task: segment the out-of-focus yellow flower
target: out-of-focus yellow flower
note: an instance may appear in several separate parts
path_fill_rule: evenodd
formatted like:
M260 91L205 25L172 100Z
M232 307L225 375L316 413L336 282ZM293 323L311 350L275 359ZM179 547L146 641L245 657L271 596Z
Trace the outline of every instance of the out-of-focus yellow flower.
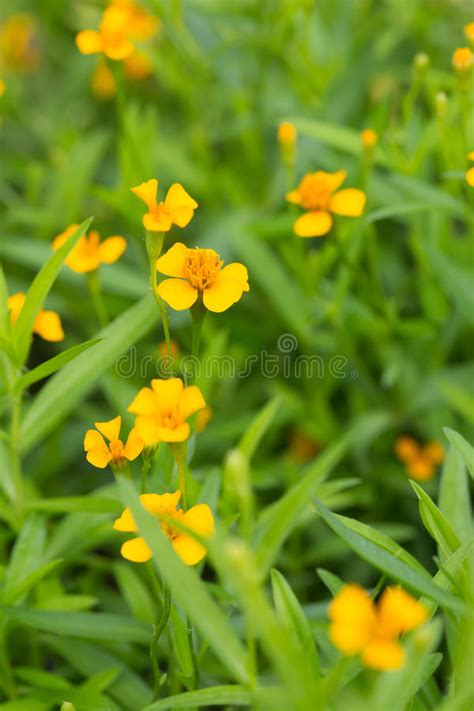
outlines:
M153 66L151 60L148 55L147 55L142 52L135 51L131 56L124 60L123 66L125 75L132 80L137 81L141 81L146 79L152 75L153 71Z
M395 445L395 452L400 461L406 462L415 457L418 456L420 448L418 443L413 437L407 436L401 436L396 439Z
M194 565L200 562L206 554L206 548L191 536L174 528L172 522L176 520L203 538L210 538L214 531L214 519L210 507L206 504L198 504L185 511L177 508L181 494L180 489L172 494L144 494L140 496L140 501L144 509L157 518L158 523L171 542L172 546L176 553L186 565ZM151 559L152 553L144 538L138 537L125 542L121 548L121 553L124 558L133 562L145 562ZM114 523L114 529L123 532L137 533L138 529L130 510L128 506Z
M361 654L363 663L368 667L379 670L392 670L400 668L404 664L405 658L404 651L398 640L400 635L414 629L424 623L427 618L427 609L398 586L386 588L379 601L378 606L374 604L367 593L357 585L351 584L344 587L335 597L331 603L328 611L330 620L329 635L332 642L345 655Z
M433 462L422 454L409 460L406 464L406 469L409 476L416 480L423 481L429 480L434 476L435 468Z
M148 206L148 211L143 218L143 224L146 230L158 232L168 232L174 224L182 228L187 226L193 217L195 209L198 207L198 203L186 192L181 184L177 183L172 184L167 193L165 200L157 203L158 181L155 179L151 179L130 190L139 197Z
M297 236L306 238L323 236L329 232L333 223L332 213L345 216L360 216L365 208L366 197L363 191L353 188L338 190L339 186L343 183L347 175L346 171L341 170L334 173L320 171L306 174L297 188L287 193L286 199L290 202L298 205L308 212L298 218L294 224L294 231Z
M89 234L83 235L67 257L65 263L69 268L78 273L84 273L96 270L102 264L111 264L117 261L126 249L126 240L121 236L113 236L101 241L99 232L93 229ZM77 229L78 225L74 224L68 227L65 231L57 236L53 241L52 246L55 251L59 249L73 232Z
M474 151L470 151L468 154L468 160L473 161L474 161Z
M144 442L137 432L136 428L132 428L125 445L120 439L121 417L119 416L109 421L93 423L97 430L91 429L87 431L84 440L84 449L88 461L94 466L98 468L104 468L110 463L116 467L120 467L128 461L132 461L138 457L142 451L144 446ZM109 440L109 444L106 443L104 437Z
M159 28L160 20L149 13L142 7L136 4L134 0L111 0L108 7L112 7L122 12L126 13L127 19L127 26L129 35L135 39L143 41L149 40L155 35Z
M29 72L34 71L38 67L40 56L38 45L38 38L37 25L33 16L25 13L12 15L0 25L0 64L4 64L8 68L14 71L25 72Z
M465 36L470 42L474 42L474 22L470 22L464 26L464 32Z
M425 445L424 450L424 455L435 464L439 464L444 461L445 453L443 447L439 443L435 441L431 441Z
M470 70L473 65L474 61L474 56L472 52L467 46L463 48L457 48L454 52L452 56L452 64L455 69L459 72L465 72Z
M129 15L127 11L118 7L109 7L104 11L98 31L90 29L80 31L76 36L76 44L79 50L83 54L91 54L102 53L110 59L116 61L121 61L133 54L135 48L130 38L130 33L128 23Z
M158 292L163 300L176 310L183 310L191 307L202 294L203 305L209 310L215 312L223 312L239 300L244 291L249 291L247 269L241 263L232 263L223 268L223 261L217 253L211 249L188 248L182 243L178 242L162 256L157 260L156 267L159 272L173 278L162 281L158 287Z
M436 465L442 462L444 458L444 450L438 442L433 441L422 447L414 438L407 436L401 436L396 440L395 447L395 452L399 460L404 463L408 474L413 478L421 481L430 479L434 476L436 469Z
M207 406L200 410L197 415L195 422L195 428L196 432L200 433L204 431L209 423L213 417L213 412L211 407Z
M136 415L135 427L147 446L151 446L160 442L182 442L189 438L190 432L190 427L186 420L196 412L206 406L203 396L197 386L184 387L182 379L172 378L166 380L156 379L151 380L151 388L146 387L141 389L127 410Z
M4 95L6 87L5 83L1 78L0 81L0 97L2 97Z
M474 167L470 167L466 172L465 177L467 182L469 186L474 187Z
M94 95L101 100L107 100L115 96L116 92L116 82L113 73L102 58L100 58L95 68L91 78L91 88Z
M64 333L61 321L59 315L53 311L41 310L36 317L33 326L33 332L37 334L46 341L57 342L64 340ZM8 298L8 308L10 312L12 323L16 322L23 307L27 296L22 292L18 292Z
M364 148L370 149L374 148L377 144L378 140L378 136L375 130L371 129L372 128L368 128L363 130L360 134L361 141Z
M294 145L296 141L297 137L297 130L295 126L290 122L282 122L278 128L278 141L283 144L287 144Z

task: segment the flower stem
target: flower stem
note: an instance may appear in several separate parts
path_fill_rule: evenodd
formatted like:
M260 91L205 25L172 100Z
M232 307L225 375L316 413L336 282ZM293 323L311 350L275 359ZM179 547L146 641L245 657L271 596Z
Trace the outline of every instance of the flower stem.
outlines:
M187 484L187 470L186 457L187 451L186 442L181 443L172 444L172 450L178 469L178 476L179 488L181 492L181 501L183 510L186 511L188 507Z
M147 492L147 481L149 472L151 465L151 457L144 457L142 466L141 471L141 488L140 493L143 494Z
M199 351L202 329L203 322L206 314L206 310L202 302L198 301L191 309L192 325L192 346L191 351L193 357L199 358Z
M87 273L87 277L88 287L100 326L104 327L108 324L109 320L102 294L98 269Z
M168 316L166 312L165 305L159 294L156 279L156 262L161 253L164 239L164 233L159 233L147 231L146 236L146 247L149 260L150 283L150 287L155 297L160 312L166 344L168 357L172 359L172 350Z

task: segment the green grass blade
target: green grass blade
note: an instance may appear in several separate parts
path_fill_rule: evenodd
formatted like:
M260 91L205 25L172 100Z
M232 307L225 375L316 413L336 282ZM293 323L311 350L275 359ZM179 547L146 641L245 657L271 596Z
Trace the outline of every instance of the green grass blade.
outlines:
M472 515L469 482L462 454L455 446L451 446L448 451L446 459L444 463L441 477L439 497L439 508L451 525L453 530L462 542L472 537Z
M244 434L239 443L238 448L246 457L250 462L260 442L272 423L281 404L281 400L280 396L276 396L261 409Z
M444 431L450 443L459 451L472 478L474 479L474 448L457 432L449 428L445 428Z
M418 485L415 481L410 480L410 484L414 490L419 502L420 515L427 530L438 545L442 554L446 557L450 556L460 545L459 539L446 518L422 487Z
M226 685L201 689L174 695L157 701L147 707L142 711L159 711L163 709L173 709L208 708L214 706L250 706L252 702L252 694L245 687L236 685Z

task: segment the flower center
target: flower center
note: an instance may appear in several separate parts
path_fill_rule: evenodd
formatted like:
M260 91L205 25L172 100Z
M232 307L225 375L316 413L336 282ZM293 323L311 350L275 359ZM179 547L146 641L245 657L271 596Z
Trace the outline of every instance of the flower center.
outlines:
M315 178L310 178L306 183L301 186L300 190L302 207L306 209L311 210L326 208L332 193L332 192L325 182Z
M114 464L119 464L124 461L125 457L124 456L124 446L121 440L111 440L109 446L110 453Z
M185 259L184 270L186 277L193 287L201 291L212 286L220 272L223 262L215 251L211 249L202 249L196 248L194 249L188 249Z
M161 415L161 426L168 429L175 429L183 423L183 420L177 410L173 410L175 411L170 411Z
M160 520L160 525L163 531L167 536L171 540L175 539L180 533L177 529L172 526L171 522ZM168 509L163 509L160 514L179 521L183 518L183 510L175 510L170 508Z
M152 213L156 218L161 219L165 219L169 218L170 213L168 209L166 208L165 203L162 201L149 208L150 213Z

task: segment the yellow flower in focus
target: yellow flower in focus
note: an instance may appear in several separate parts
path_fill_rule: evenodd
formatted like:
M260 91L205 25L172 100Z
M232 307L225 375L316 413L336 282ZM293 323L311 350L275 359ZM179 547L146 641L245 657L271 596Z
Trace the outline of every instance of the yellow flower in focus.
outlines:
M84 450L86 453L86 459L94 466L98 468L104 468L109 464L119 467L126 463L126 461L132 461L138 457L144 448L144 442L137 432L136 428L132 428L125 445L120 439L121 417L119 416L109 421L93 423L97 430L91 429L87 431L84 440ZM109 440L109 444L106 443L104 437Z
M143 216L143 225L147 231L166 232L170 230L173 224L183 228L187 226L193 217L195 210L198 206L197 202L186 192L181 184L175 182L168 190L165 200L157 203L158 181L155 179L151 179L130 190L135 194L145 203L148 208L148 212Z
M297 137L297 130L293 123L288 122L284 122L279 125L278 130L278 141L283 144L288 144L292 145L295 144Z
M469 186L474 187L474 167L470 167L466 172L465 177L467 182Z
M25 13L12 15L0 25L0 65L4 64L6 67L15 71L24 72L34 71L38 67L40 55L38 47L37 26L36 22L33 16Z
M112 72L103 59L101 57L95 68L91 78L91 89L94 96L101 100L107 100L115 96L116 92L116 84L114 76Z
M152 75L153 71L153 65L150 58L145 53L135 51L131 56L124 60L123 66L125 75L132 80L137 81L141 81L146 79Z
M363 130L360 134L361 141L364 148L369 149L374 148L377 144L378 140L378 136L375 130L371 129L372 128L368 128Z
M111 264L116 262L124 252L126 248L126 240L121 236L113 236L101 241L99 232L93 229L90 233L82 236L66 258L65 263L70 269L78 273L84 273L96 270L102 264ZM53 240L52 247L55 251L59 249L73 232L77 229L78 225L73 224L60 234Z
M457 48L454 52L452 56L452 64L454 68L458 71L463 72L468 71L472 66L474 62L474 56L472 52L469 48L466 47L462 48Z
M146 387L141 389L127 410L137 416L135 425L138 432L147 446L163 442L173 443L186 441L190 434L190 425L185 421L193 414L206 406L203 396L197 386L184 387L182 379L177 378L171 378L166 380L156 379L151 380L151 388Z
M338 190L339 186L343 183L347 175L346 171L342 170L334 173L329 173L322 171L306 174L296 189L287 193L286 199L290 202L298 205L308 212L296 219L294 226L295 235L306 238L323 236L329 232L333 223L332 213L345 216L360 216L365 208L366 197L363 191L353 188Z
M241 263L232 263L223 268L223 261L217 253L211 249L188 248L178 241L171 249L158 259L156 265L159 272L173 278L162 281L158 287L158 293L165 302L175 310L183 310L191 307L202 294L203 305L209 310L215 312L223 312L239 300L244 292L249 291L247 269Z
M426 608L398 586L386 588L376 606L367 593L357 585L351 584L346 586L338 593L330 604L328 612L330 620L329 636L334 645L344 654L349 655L360 653L363 663L369 668L386 671L400 668L405 660L404 651L398 640L400 635L412 630L424 623L428 616Z
M36 317L33 326L33 332L37 334L46 341L57 342L64 340L64 333L61 321L59 315L53 311L41 310ZM7 303L13 325L16 322L23 307L27 296L22 292L18 292L8 298Z
M133 54L135 48L130 38L130 32L128 23L129 17L128 11L119 7L109 6L103 13L100 25L98 30L87 29L79 32L76 36L76 44L79 50L83 54L93 54L102 53L111 60L118 61L123 60Z
M144 494L140 496L140 501L144 509L157 518L158 523L171 542L172 546L176 553L186 565L194 565L200 562L206 554L206 548L191 536L178 530L171 525L173 519L178 521L204 539L211 537L214 531L214 520L212 512L207 504L198 504L186 511L177 508L181 494L180 489L172 494L166 493L161 495L155 494ZM138 537L125 542L121 548L121 553L124 558L133 562L146 562L152 558L152 553L144 538ZM129 508L125 508L121 516L114 523L114 529L123 532L137 533L138 529Z
M474 42L474 22L469 22L471 23L466 24L464 28L464 32L465 36L469 41Z

